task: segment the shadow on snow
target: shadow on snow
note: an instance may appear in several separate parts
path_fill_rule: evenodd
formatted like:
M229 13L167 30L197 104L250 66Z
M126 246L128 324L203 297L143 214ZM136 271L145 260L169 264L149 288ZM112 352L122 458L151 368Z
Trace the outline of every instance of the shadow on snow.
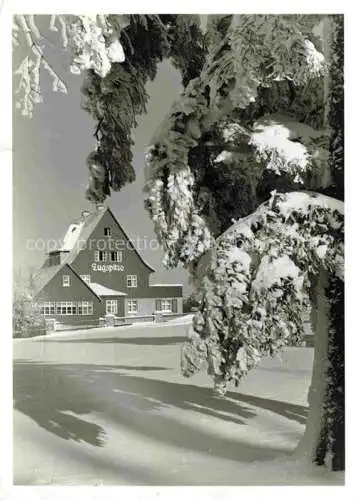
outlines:
M265 447L241 442L234 438L233 427L231 431L231 438L226 438L204 429L196 417L194 426L181 420L179 413L165 412L165 408L187 410L227 421L236 425L246 425L248 420L256 415L252 408L243 404L261 407L302 423L306 420L307 408L287 403L230 392L225 399L215 397L211 389L202 387L134 376L120 373L120 366L110 365L72 364L44 364L19 360L14 362L14 408L31 418L44 429L62 438L85 442L97 447L104 446L107 437L104 429L95 423L86 420L90 413L94 413L132 431L159 442L187 450L194 450L227 459L249 462L256 460L266 460L289 454L284 450L279 448Z

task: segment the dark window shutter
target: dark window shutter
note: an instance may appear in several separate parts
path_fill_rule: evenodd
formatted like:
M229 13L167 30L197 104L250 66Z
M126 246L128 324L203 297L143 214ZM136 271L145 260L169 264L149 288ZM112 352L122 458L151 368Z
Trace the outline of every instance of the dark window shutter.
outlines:
M178 312L177 299L173 298L175 299L172 299L172 311L173 313L177 313Z
M155 310L157 311L161 311L161 299L156 299Z

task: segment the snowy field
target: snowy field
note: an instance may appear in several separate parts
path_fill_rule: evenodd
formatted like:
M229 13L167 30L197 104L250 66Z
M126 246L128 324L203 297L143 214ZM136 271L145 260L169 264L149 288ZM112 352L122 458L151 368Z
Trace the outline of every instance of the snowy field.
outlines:
M82 332L72 332L14 342L14 483L18 485L213 485L343 484L343 474L330 475L305 469L292 458L291 454L303 432L307 414L307 392L310 380L313 354L312 347L287 349L279 359L267 359L244 379L239 388L232 388L224 400L213 396L210 379L202 374L186 380L179 373L180 348L188 326L175 320L168 324L99 329Z

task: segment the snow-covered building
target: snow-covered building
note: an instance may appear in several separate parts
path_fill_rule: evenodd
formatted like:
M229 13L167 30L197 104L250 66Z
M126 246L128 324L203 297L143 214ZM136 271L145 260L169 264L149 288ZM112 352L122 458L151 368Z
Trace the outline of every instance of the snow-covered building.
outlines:
M39 306L42 314L49 318L54 318L59 322L68 324L83 323L83 320L94 321L108 314L112 314L118 317L134 317L150 315L157 313L167 314L182 313L182 284L150 284L150 277L154 270L141 256L110 209L100 205L94 212L84 211L79 219L71 223L59 249L50 252L35 279L34 299Z

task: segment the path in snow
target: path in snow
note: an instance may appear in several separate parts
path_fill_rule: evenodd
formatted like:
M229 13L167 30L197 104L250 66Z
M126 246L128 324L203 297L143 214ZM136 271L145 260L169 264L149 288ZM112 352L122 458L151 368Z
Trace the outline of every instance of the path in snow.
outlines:
M213 396L210 379L203 373L189 379L182 378L179 367L180 348L188 325L163 324L159 326L97 329L47 338L36 338L14 343L14 484L45 484L78 485L107 484L159 485L247 485L274 484L316 484L340 482L343 476L324 477L303 470L289 457L303 432L307 414L306 397L310 379L313 352L312 348L290 348L278 359L266 360L245 378L238 389L232 389L224 400Z

